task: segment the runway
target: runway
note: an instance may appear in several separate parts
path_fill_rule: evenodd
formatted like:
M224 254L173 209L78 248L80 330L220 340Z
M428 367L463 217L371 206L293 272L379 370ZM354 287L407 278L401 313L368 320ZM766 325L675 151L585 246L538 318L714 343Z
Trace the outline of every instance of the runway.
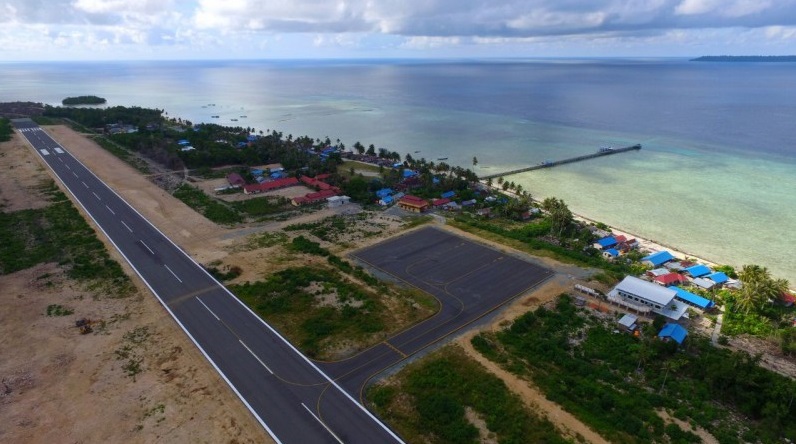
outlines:
M280 443L377 443L402 442L398 436L369 412L347 392L209 275L205 270L133 208L31 120L18 118L12 122L83 209L122 255L174 319L273 438Z

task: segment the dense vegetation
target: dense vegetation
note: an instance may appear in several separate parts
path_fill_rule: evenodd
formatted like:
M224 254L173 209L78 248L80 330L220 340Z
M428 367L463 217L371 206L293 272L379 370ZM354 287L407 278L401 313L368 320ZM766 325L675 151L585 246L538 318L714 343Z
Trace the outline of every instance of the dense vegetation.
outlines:
M545 393L547 397L563 406L612 442L625 443L660 442L666 435L671 442L700 442L694 434L665 424L656 412L664 408L676 417L703 427L723 443L760 442L778 442L783 438L796 439L796 426L790 419L796 411L792 403L796 390L796 382L759 367L759 357L712 346L707 339L692 335L679 350L674 342L666 343L656 340L657 327L645 326L640 338L614 332L614 326L577 309L567 296L562 296L553 310L542 308L518 318L508 329L495 334L482 334L473 339L473 345L489 358L500 363L512 372L530 377Z
M183 184L174 191L173 195L203 215L208 219L216 223L228 225L238 223L242 221L241 215L225 203L206 195L203 191L188 184Z
M66 106L79 105L97 105L104 104L108 101L104 98L92 95L85 96L69 97L62 100L62 104Z
M162 110L142 108L140 107L126 107L118 106L101 109L93 108L54 107L47 105L44 112L44 117L52 117L69 118L89 128L98 128L103 127L108 124L115 124L122 123L134 125L136 127L144 127L149 124L157 124L163 121Z
M0 238L4 239L0 244L0 274L7 274L28 268L39 263L56 262L66 267L68 277L84 281L101 281L113 289L117 296L124 296L132 290L132 284L120 265L109 256L104 246L97 238L94 232L68 199L50 182L43 190L49 195L52 202L44 208L24 210L13 212L0 212Z
M264 281L231 286L230 289L259 314L278 328L286 332L288 337L297 344L311 357L324 357L322 348L327 343L349 339L359 339L379 333L385 329L383 316L384 307L380 302L377 294L349 282L337 271L316 267L289 268L270 276ZM329 300L327 304L319 304L317 298L326 296Z
M376 385L369 390L367 398L378 414L389 422L409 442L448 443L481 443L479 431L465 416L466 409L472 409L485 423L494 442L509 443L566 443L551 423L530 412L519 398L509 390L501 380L468 357L459 349L450 347L408 367L397 376L398 384Z
M10 120L5 118L0 118L0 142L9 141L13 132L13 128L11 127Z

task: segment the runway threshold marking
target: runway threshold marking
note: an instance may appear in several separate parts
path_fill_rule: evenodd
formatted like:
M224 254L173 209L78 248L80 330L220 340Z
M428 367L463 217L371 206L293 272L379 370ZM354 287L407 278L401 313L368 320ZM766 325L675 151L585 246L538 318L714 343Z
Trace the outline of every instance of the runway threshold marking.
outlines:
M269 373L273 375L274 374L272 370L251 350L243 341L239 339L240 344L264 367Z
M153 255L155 255L154 251L146 244L145 244L143 240L140 240L141 244Z
M331 434L338 443L343 444L345 443L314 413L303 403L301 403L301 404L308 413Z
M116 213L107 205L105 205L109 212L111 212L114 216Z
M63 150L58 147L55 147L54 149L56 153L61 154L65 153L64 152Z
M198 297L196 297L196 298L218 321L221 321L219 317Z
M184 282L177 276L177 274L172 271L168 265L164 264L164 267L177 279L180 283Z
M42 155L46 156L50 154L46 149L42 149L38 150L42 153Z
M381 342L386 345L386 346L394 351L399 354L402 358L406 358L408 355L404 353L394 346L388 342L386 341Z
M121 221L121 222L129 232L133 232L133 230L123 221Z

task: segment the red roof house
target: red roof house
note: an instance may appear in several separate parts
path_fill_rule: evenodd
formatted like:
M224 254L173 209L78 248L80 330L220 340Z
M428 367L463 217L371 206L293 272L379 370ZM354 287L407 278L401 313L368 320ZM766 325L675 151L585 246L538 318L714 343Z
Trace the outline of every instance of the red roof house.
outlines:
M655 283L663 286L668 287L672 285L679 285L688 282L688 278L683 275L678 273L671 273L658 276L653 279Z
M265 182L258 184L244 185L243 187L245 194L252 194L266 192L278 189L299 185L300 182L294 177L287 178L279 179L273 181Z

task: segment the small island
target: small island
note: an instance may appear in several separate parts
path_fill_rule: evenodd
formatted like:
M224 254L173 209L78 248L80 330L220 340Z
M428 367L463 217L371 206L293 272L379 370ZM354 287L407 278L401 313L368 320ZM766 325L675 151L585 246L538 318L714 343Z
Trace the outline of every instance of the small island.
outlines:
M774 56L736 56L722 55L720 56L703 56L689 60L691 61L706 62L796 62L796 55Z
M104 104L108 101L104 98L92 95L85 96L69 97L62 100L62 105L100 105Z

